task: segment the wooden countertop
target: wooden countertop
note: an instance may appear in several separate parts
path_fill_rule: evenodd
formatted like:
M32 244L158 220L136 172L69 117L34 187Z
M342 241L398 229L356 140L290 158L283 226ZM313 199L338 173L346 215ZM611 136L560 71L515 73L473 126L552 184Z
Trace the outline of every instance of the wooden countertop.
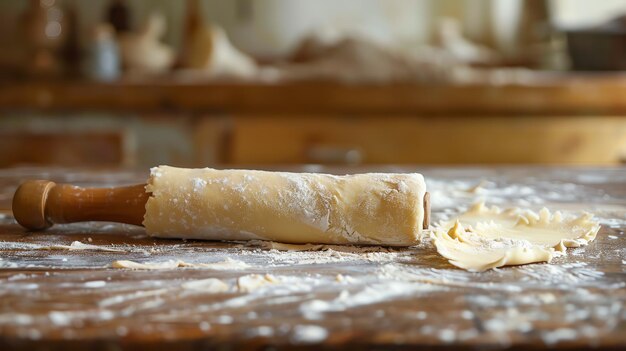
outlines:
M336 83L302 83L280 84L240 83L187 83L175 79L142 81L130 80L108 84L83 81L69 82L42 81L0 82L0 110L21 110L25 109L49 112L84 111L116 111L123 112L176 111L203 113L315 113L374 114L467 115L626 115L626 75L620 74L604 75L593 74L583 75L537 73L527 83L500 85L478 84L453 86L445 85L434 86L403 84L387 85L348 85Z
M579 349L602 347L618 349L626 347L626 168L437 168L393 167L358 169L330 169L310 166L297 169L343 173L361 171L420 171L426 176L432 199L434 221L481 198L501 206L520 205L537 209L543 206L572 211L587 210L597 214L603 225L596 241L584 248L568 249L568 256L554 259L553 263L504 268L481 273L469 273L451 266L427 244L408 249L334 247L330 250L311 252L281 252L253 244L150 239L141 228L105 223L89 223L58 226L47 232L26 233L11 219L10 202L15 187L24 179L44 178L84 185L117 185L143 182L148 172L51 169L0 169L0 349L140 349L148 345L158 349L193 350L217 346L227 350L237 348L316 349L433 348L456 350L473 348L510 349L538 348ZM192 263L221 262L228 259L247 263L243 269L176 268L148 271L111 268L111 262L122 259L144 262L161 262L174 259ZM253 274L272 274L274 282L248 292L237 290L238 280ZM229 285L229 292L212 292L206 284L208 278L217 278ZM478 183L482 186L475 192L467 191Z

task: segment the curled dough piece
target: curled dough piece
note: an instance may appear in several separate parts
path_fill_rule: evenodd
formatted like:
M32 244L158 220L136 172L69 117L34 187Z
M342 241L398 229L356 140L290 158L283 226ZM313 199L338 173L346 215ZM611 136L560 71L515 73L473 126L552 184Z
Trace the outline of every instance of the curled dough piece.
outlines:
M502 210L497 207L488 208L481 202L454 220L440 224L431 235L438 252L449 260L452 265L472 271L483 271L488 269L510 265L518 265L539 262L549 262L554 256L565 253L567 247L579 247L595 239L600 227L591 214L586 213L579 217L565 216L559 212L551 213L546 207L538 213L517 208Z

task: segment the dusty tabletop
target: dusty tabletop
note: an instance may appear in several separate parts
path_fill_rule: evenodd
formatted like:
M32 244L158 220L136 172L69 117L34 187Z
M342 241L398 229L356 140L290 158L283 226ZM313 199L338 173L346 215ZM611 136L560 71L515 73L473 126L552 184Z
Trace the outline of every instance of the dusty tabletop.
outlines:
M145 182L147 172L19 168L0 171L0 347L29 349L35 346L89 348L100 345L130 348L141 344L181 350L220 346L226 348L332 348L421 347L464 348L551 347L574 348L626 346L626 168L434 168L388 167L350 169L306 167L291 170L349 173L369 171L416 172L424 174L431 197L433 222L450 218L480 199L503 208L515 206L538 210L543 207L575 213L586 211L595 214L603 226L595 241L588 246L568 250L568 256L555 258L551 263L496 269L481 273L471 273L452 266L436 252L429 239L412 248L324 246L308 251L275 249L281 247L265 242L218 242L153 239L145 235L143 228L111 223L85 223L56 226L45 232L25 232L12 218L9 202L17 185L25 179L48 179L85 186L118 186ZM142 264L144 269L115 268L112 262L124 260Z

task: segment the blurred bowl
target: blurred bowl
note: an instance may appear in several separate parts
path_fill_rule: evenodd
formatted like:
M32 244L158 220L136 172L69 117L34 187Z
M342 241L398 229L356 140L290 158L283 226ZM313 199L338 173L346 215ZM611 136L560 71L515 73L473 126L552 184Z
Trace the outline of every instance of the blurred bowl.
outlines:
M623 18L619 18L599 27L578 29L571 29L565 30L567 37L568 45L568 49L572 64L572 69L578 71L605 71L626 70L626 25Z

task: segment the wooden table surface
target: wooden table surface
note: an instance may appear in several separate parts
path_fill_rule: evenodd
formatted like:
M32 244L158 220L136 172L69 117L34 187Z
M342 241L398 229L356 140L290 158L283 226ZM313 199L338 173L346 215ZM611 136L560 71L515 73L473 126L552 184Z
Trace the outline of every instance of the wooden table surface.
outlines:
M448 264L428 242L406 249L335 247L310 252L270 250L261 243L233 243L150 239L141 228L107 223L88 223L58 226L46 232L26 233L14 222L9 208L13 190L23 179L44 178L84 185L117 185L144 182L147 172L20 168L0 171L0 349L129 349L148 346L171 350L196 350L218 345L223 349L321 349L433 348L449 349L490 348L549 348L578 349L601 347L618 349L626 347L626 168L454 168L386 167L362 169L331 169L309 166L299 170L344 173L370 170L387 171L419 171L425 175L432 198L434 220L441 219L483 197L490 204L559 209L576 212L582 210L594 212L603 224L597 239L587 247L568 250L568 255L550 263L506 268L471 274ZM228 259L247 263L242 269L228 265L222 270L207 268L173 268L161 270L132 270L111 268L111 262L122 259L144 262L162 262L175 259L191 263L213 263ZM272 276L272 282L244 293L237 283L255 274ZM208 278L218 278L228 285L228 291L216 292L207 286Z

